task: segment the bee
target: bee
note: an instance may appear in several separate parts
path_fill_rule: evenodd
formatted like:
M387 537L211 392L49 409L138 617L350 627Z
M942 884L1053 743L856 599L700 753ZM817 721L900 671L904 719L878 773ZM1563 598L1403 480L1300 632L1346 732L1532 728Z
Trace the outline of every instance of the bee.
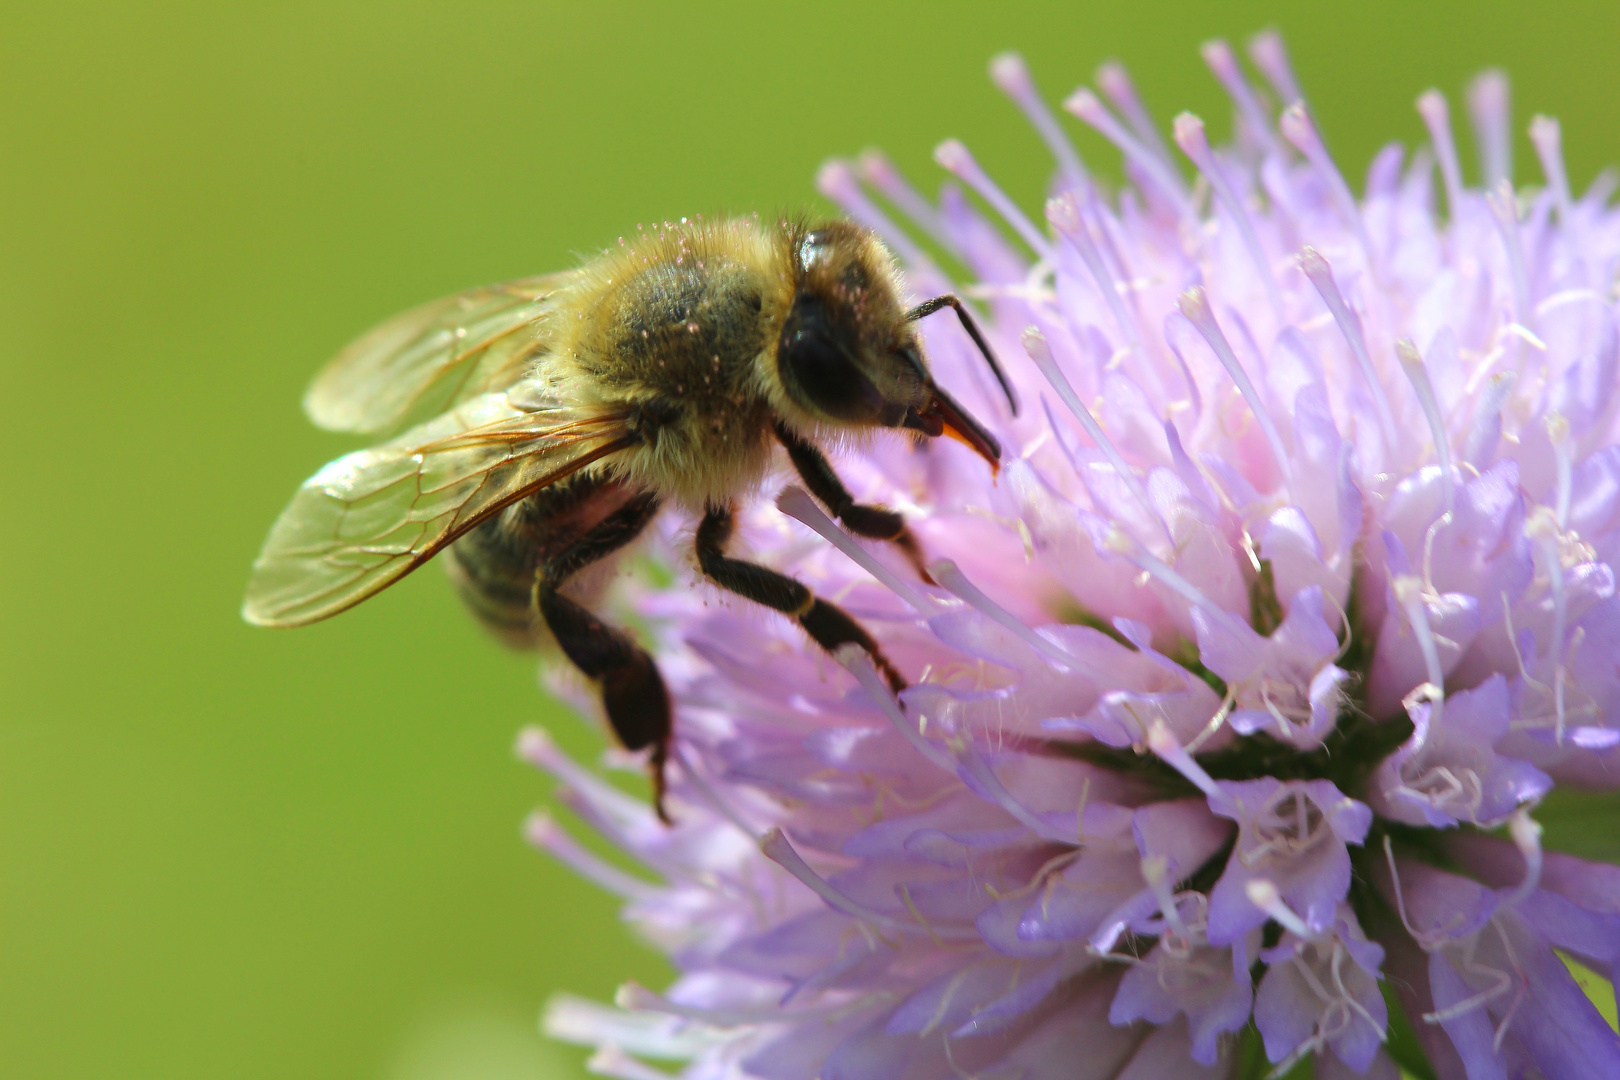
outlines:
M672 725L668 693L654 660L625 633L594 616L569 580L623 550L668 503L700 519L695 536L696 564L712 583L795 619L814 643L829 652L852 642L867 652L897 692L906 681L857 621L789 576L728 554L737 500L762 483L779 445L812 494L854 535L895 543L926 580L922 550L899 513L854 501L817 444L879 428L957 438L996 469L1001 447L931 376L914 323L943 308L953 309L1017 412L1010 385L967 309L952 295L907 308L895 260L871 231L851 223L744 219L666 224L562 274L526 278L450 296L394 317L347 346L315 379L303 402L315 424L331 430L396 436L328 463L301 486L270 532L248 582L242 616L258 626L297 627L337 614L374 595L444 551L457 591L480 620L511 644L536 647L550 640L598 689L608 723L627 750L647 750L659 817Z

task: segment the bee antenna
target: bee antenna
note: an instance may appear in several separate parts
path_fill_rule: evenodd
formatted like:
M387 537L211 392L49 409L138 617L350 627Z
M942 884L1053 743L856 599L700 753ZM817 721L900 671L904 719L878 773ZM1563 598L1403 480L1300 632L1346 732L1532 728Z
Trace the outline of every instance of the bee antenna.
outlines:
M908 311L903 318L907 322L917 321L946 307L952 308L966 331L987 362L1005 395L1013 416L1018 416L1018 405L1016 397L1009 381L971 315L958 297L953 294L945 294L925 301Z

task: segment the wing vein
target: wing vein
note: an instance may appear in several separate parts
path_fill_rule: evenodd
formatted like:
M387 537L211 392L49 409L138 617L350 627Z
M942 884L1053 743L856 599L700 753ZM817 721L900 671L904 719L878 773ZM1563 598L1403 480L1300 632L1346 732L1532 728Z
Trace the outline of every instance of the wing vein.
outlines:
M440 418L393 441L333 462L304 484L275 525L255 566L242 613L250 622L280 626L304 625L343 611L407 575L465 533L512 504L640 442L621 413L581 415L578 409L555 409L542 416L510 410L501 394L488 394L473 405ZM486 423L466 423L494 414Z

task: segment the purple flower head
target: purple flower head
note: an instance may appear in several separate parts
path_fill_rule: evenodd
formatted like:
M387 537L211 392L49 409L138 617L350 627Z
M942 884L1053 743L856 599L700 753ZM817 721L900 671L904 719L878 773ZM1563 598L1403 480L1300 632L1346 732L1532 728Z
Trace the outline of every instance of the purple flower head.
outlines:
M1214 146L1199 119L1183 113L1162 133L1118 64L1062 104L1123 154L1125 183L1099 181L1017 56L997 57L990 70L1057 162L1044 213L1019 208L960 142L938 148L949 180L929 198L879 154L825 167L820 188L896 251L919 298L953 291L969 301L1024 406L1014 414L958 324L920 322L930 366L1005 448L997 479L963 446L878 438L834 456L852 495L899 511L929 557L927 581L889 546L854 539L787 478L740 512L733 547L800 580L859 619L910 685L895 695L858 645L822 654L794 622L684 578L674 519L653 549L678 571L668 588L626 587L619 596L652 630L678 715L668 778L673 826L532 732L521 753L560 780L563 804L643 869L631 873L537 816L530 839L623 899L625 916L680 972L662 993L627 985L613 1008L568 998L552 1005L549 1030L599 1047L593 1068L624 1080L668 1077L647 1059L673 1060L689 1080L895 1080L1226 1077L1259 1052L1282 1070L1309 1056L1318 1077L1396 1076L1388 1000L1404 1009L1430 1070L1445 1078L1620 1076L1620 1043L1580 992L1559 954L1611 975L1620 967L1620 870L1542 850L1532 814L1554 785L1620 783L1620 395L1620 335L1613 284L1620 269L1620 220L1606 183L1570 190L1553 120L1530 125L1544 185L1514 187L1506 81L1483 75L1467 98L1488 187L1464 187L1445 99L1432 90L1417 101L1430 141L1412 154L1388 146L1354 187L1328 152L1277 37L1250 45L1256 80L1224 42L1203 53L1237 110L1235 141Z

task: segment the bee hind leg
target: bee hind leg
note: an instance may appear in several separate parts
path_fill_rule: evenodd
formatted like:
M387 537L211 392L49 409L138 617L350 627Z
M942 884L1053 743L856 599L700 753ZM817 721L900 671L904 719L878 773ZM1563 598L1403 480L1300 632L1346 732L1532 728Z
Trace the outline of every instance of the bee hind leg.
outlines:
M795 618L810 637L830 653L842 645L853 643L865 650L896 694L909 685L867 632L843 610L819 598L799 581L762 566L726 556L723 551L734 530L734 517L731 508L709 508L696 535L696 551L701 569L711 580L727 590Z
M605 713L618 739L631 751L649 748L655 811L666 824L671 822L663 806L668 745L672 733L671 712L667 690L653 658L620 630L605 624L585 607L558 591L571 575L631 542L655 516L660 504L656 496L646 492L631 499L541 566L534 583L534 603L565 655L581 672L599 684Z
M775 433L787 450L792 463L809 490L851 533L864 538L891 542L899 548L925 583L936 584L926 568L926 558L920 545L900 514L881 507L856 502L823 454L818 448L778 424Z

